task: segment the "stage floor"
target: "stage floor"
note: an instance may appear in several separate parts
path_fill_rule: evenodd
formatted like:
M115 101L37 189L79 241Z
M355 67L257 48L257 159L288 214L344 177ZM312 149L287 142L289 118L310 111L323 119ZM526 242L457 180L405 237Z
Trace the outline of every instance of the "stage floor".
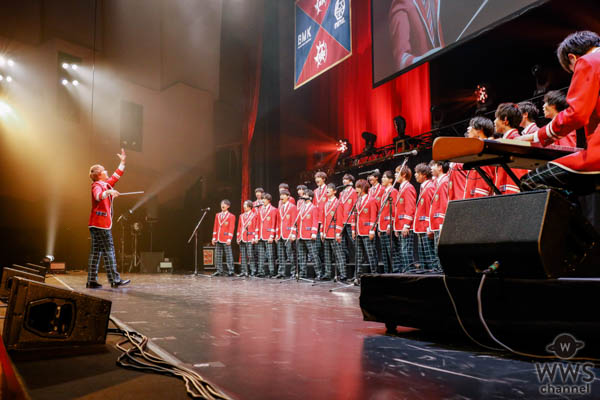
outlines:
M363 321L359 303L359 287L329 293L334 283L313 286L309 283L283 282L278 280L194 277L190 275L126 275L133 280L131 286L113 291L106 283L105 276L100 276L105 288L97 290L85 289L86 274L71 273L57 278L74 289L113 301L112 315L130 327L151 338L153 342L185 364L192 366L205 378L236 399L349 399L498 399L567 398L540 395L535 363L482 352L465 342L449 338L430 338L410 329L399 329L399 335L386 335L384 324ZM592 385L593 393L600 393L600 383L597 379ZM58 284L53 278L48 278L47 283ZM596 369L595 374L600 378L600 370ZM186 393L182 381L181 392Z

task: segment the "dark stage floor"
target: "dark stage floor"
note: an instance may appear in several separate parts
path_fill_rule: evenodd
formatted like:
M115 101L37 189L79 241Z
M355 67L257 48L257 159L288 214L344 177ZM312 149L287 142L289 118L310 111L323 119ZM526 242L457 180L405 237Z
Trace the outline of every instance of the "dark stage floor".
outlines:
M75 289L113 300L113 315L127 325L152 338L153 342L186 364L193 365L200 374L235 398L242 399L455 399L578 398L573 396L541 396L534 363L477 351L466 342L457 343L455 338L444 344L407 329L394 336L386 336L383 324L364 322L359 306L359 288L353 288L332 293L327 290L334 286L333 282L318 286L302 283L255 279L210 278L167 274L126 276L133 280L132 286L122 289L85 290L85 274L67 274L58 278ZM584 398L599 398L600 384L597 379L592 385L592 395ZM600 370L595 368L595 374L600 377Z

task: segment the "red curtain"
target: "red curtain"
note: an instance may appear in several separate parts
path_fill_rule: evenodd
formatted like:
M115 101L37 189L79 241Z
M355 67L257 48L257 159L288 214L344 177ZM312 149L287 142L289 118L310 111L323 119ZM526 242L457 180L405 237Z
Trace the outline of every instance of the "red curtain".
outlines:
M354 154L361 153L364 145L361 135L364 130L377 134L376 147L392 143L396 133L393 122L394 117L402 115L407 121L406 134L413 136L431 130L430 106L429 64L425 64L406 73L391 81L374 89L372 85L372 73L371 8L370 1L352 0L352 39L353 53L351 57L298 89L282 88L282 138L286 137L286 130L294 136L286 144L282 142L282 153L297 156L298 148L308 152L307 168L314 168L312 153L317 152L327 153L326 158L335 158L335 141L346 137L352 145ZM294 171L286 171L292 175ZM293 42L289 47L293 49Z

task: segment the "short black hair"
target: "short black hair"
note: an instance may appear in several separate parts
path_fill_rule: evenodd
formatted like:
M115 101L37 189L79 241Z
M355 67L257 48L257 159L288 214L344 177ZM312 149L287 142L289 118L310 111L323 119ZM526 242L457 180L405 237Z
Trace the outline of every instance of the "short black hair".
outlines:
M345 179L349 180L354 183L355 181L355 177L353 175L349 174L345 174L343 177L343 181Z
M267 193L265 193L263 197L265 199L269 201L270 202L272 201L272 197L271 194Z
M559 112L565 110L570 106L566 100L566 96L563 92L558 90L553 90L555 91L550 91L545 94L544 98L544 102L550 105L555 107Z
M518 106L522 113L522 114L527 113L527 116L530 121L533 121L538 118L539 114L539 110L535 104L529 101L525 101L518 103Z
M288 189L289 191L289 185L286 183L280 183L279 185L279 189Z
M432 177L432 172L430 166L425 163L420 163L415 166L415 173L419 173L426 176L428 180L429 179Z
M305 196L312 200L314 196L314 192L310 189L306 189L305 192Z
M254 192L256 193L257 192L263 193L265 192L263 188L261 187L257 187Z
M307 186L302 184L303 185L298 185L296 189L299 190L307 191L306 190L308 189Z
M372 176L378 179L378 181L381 176L381 174L378 169L374 170L373 172L369 173L368 177L371 177Z
M328 185L327 183L327 187L328 189L332 189L336 192L337 192L336 185L333 183L329 183Z
M442 169L443 173L447 173L449 171L450 163L446 161L443 161L431 160L429 165L431 166L436 165L440 166Z
M394 175L391 170L390 172L389 170L383 173L383 176L387 177L387 178L392 180L394 179Z
M231 202L227 199L224 199L220 202L225 204L229 207L231 206Z
M564 70L570 73L572 72L569 67L571 65L567 54L573 54L576 56L584 56L591 48L600 46L600 36L594 32L588 31L580 31L571 34L564 39L559 45L556 52L559 62Z
M253 207L253 202L251 200L247 200L243 202L244 206L248 206L251 210Z
M495 130L493 122L489 119L481 116L478 116L471 119L469 123L470 127L477 130L481 130L484 134L485 137L489 137L493 136Z
M517 104L508 102L509 103L501 103L498 107L496 111L495 116L501 120L507 120L510 127L516 129L519 127L522 120L522 114Z
M323 179L324 181L327 180L327 175L326 173L322 171L319 171L315 173L315 178L319 177Z
M289 191L290 190L285 189L281 189L280 192L280 196L283 195L287 195L289 197L291 195Z

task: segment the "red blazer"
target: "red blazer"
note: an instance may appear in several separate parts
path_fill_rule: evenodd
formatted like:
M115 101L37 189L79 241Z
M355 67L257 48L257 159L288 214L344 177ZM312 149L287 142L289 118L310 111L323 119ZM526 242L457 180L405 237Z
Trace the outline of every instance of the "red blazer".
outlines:
M357 232L356 225L358 225L358 236L367 236L372 233L375 234L375 224L377 217L377 207L376 203L374 199L367 195L363 195L358 199L357 206L357 223L353 227L353 233Z
M521 133L521 135L525 135L532 134L538 131L539 129L539 127L535 124L537 123L530 123L529 125L525 127Z
M554 144L562 146L571 147L577 147L577 138L576 131L573 131L566 136L556 141Z
M428 180L421 184L419 196L417 202L416 210L414 220L414 233L424 233L428 232L430 226L429 223L429 213L435 189L435 184L432 180Z
M494 194L493 190L490 187L483 179L476 170L472 169L467 172L467 183L465 187L464 199L490 196ZM487 166L481 167L490 177L494 182L495 178L495 167Z
M259 220L258 222L259 226L259 231L258 240L264 240L275 239L277 227L278 214L278 210L270 204L261 207L258 214Z
M464 195L466 182L466 178L467 172L462 168L462 164L458 163L450 163L450 168L448 173L449 177L448 188L448 193L449 201L456 200L460 200L464 199Z
M342 209L342 225L348 220L348 224L354 224L354 214L348 219L349 214L352 210L357 199L357 193L353 187L348 187L340 193L339 199L342 204L340 206Z
M245 243L253 242L257 234L258 230L258 218L259 218L254 210L249 211L241 214L238 219L237 238L237 242L247 242Z
M435 47L444 47L444 42L439 17L440 8L439 0L433 0L432 4L433 8L432 12L433 16L431 24L426 19L427 14L419 0L416 4L413 0L394 0L390 6L389 17L389 27L392 46L392 50L395 64L398 69L411 65L414 61L414 57L422 55Z
M522 135L520 134L519 134L518 130L513 128L514 129L512 129L508 131L503 134L502 139L516 139Z
M234 237L235 223L235 215L228 211L224 211L215 215L215 220L213 230L213 234L212 239L220 243L231 244L232 238Z
M308 202L300 208L298 222L299 238L306 240L315 239L317 235L318 231L318 221L319 213L317 207L311 203Z
M110 195L103 199L102 196L105 191L113 188L124 172L124 165L120 164L117 170L105 181L94 181L91 186L91 193L92 207L88 225L88 227L93 227L103 229L111 229L112 225L112 209L113 197Z
M314 191L313 204L317 207L319 214L318 218L320 223L322 219L323 206L327 200L326 191L327 193L327 188L325 184L320 187L317 187Z
M286 240L290 238L291 234L295 236L296 232L296 225L297 209L295 205L288 201L287 205L282 204L278 209L278 219L276 235L277 240L282 239Z
M416 191L413 185L409 182L402 182L396 201L394 209L395 214L394 223L394 231L400 231L404 229L412 229L416 207Z
M398 195L398 191L390 185L387 190L384 186L384 192L381 199L379 203L379 216L377 222L378 230L381 232L387 232L392 221L393 216L395 213L394 208L397 201ZM390 207L388 202L388 198L391 198L392 210L391 217L390 214Z
M334 239L341 236L343 226L343 222L342 218L343 210L342 206L337 198L334 197L332 201L328 201L324 204L321 222L321 233L324 233L326 239Z
M520 188L506 172L503 168L498 166L499 167L495 167L495 185L500 191L502 195L520 193ZM520 169L515 169L511 168L512 172L519 178L529 172L528 170Z
M547 125L541 128L537 134L540 142L545 146L567 135L578 128L584 127L586 136L587 148L560 158L551 162L573 172L589 172L600 171L600 51L595 51L580 57L576 61L571 82L566 99L569 105L567 109L562 111Z
M449 200L448 188L449 189L449 174L444 174L436 180L436 187L434 192L429 215L430 227L431 231L438 231L442 228Z

